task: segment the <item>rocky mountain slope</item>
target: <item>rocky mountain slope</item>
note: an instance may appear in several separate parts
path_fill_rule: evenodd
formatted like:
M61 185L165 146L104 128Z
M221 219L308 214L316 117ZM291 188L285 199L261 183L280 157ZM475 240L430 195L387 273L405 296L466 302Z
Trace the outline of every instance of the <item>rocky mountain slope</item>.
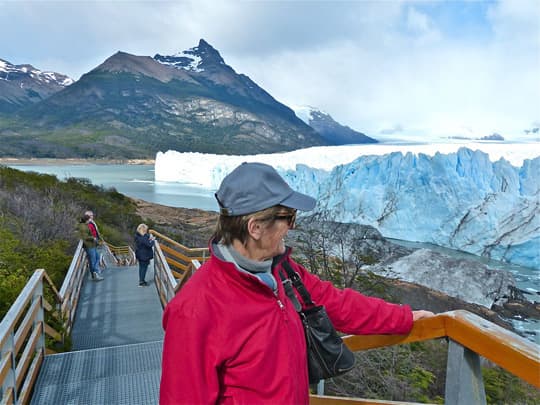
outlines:
M43 100L73 83L72 79L62 74L54 72L42 71L28 64L19 65L15 65L0 58L0 113L10 113Z
M303 106L294 108L296 115L313 128L318 133L322 136L325 141L332 145L360 144L369 143L377 143L377 140L368 136L363 133L354 130L347 126L341 125L332 118L330 114L323 112L316 108L308 106Z
M0 133L4 141L0 148L0 155L46 157L98 157L153 158L157 151L173 150L236 154L270 153L328 144L321 136L296 116L291 109L280 103L246 76L235 72L212 46L202 40L197 47L173 56L137 56L119 51L73 84L38 103L19 110L8 118L0 119Z

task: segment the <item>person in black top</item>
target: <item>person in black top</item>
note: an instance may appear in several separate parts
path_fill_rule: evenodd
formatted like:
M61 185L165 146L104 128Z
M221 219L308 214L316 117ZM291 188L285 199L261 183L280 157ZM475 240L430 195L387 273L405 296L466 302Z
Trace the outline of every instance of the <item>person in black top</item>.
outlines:
M148 226L143 223L138 225L135 237L136 250L135 251L136 257L139 262L139 286L147 286L148 284L145 280L146 274L150 261L153 257L153 249L155 237L148 232Z

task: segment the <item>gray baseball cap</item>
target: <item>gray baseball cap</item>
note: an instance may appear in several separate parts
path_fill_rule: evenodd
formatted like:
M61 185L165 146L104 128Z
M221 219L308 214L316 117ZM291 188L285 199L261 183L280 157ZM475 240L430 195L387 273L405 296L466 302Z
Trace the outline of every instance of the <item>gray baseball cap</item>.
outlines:
M244 162L225 177L215 195L220 207L220 214L227 216L239 216L255 212L278 205L304 211L312 210L315 206L316 200L310 196L294 191L290 187L272 166L262 163Z

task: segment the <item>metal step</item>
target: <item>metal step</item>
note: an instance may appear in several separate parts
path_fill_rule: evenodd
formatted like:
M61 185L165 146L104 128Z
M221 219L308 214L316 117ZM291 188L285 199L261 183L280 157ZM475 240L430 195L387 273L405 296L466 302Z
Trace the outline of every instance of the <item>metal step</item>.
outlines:
M45 405L56 404L99 405L126 404L157 404L159 399L159 385L161 373L161 365L162 341L151 342L72 352L46 356L36 383L31 404L41 404Z

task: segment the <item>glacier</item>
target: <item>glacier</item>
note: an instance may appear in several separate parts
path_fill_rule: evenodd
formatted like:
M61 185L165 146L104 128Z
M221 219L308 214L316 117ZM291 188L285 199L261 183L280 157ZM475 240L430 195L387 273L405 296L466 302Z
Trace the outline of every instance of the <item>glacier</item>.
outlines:
M538 144L497 144L469 145L453 144L447 145L400 146L398 151L389 145L367 145L313 148L280 154L245 156L230 156L181 153L170 151L156 154L155 167L155 181L173 181L198 185L210 189L216 189L225 175L243 161L259 161L272 164L294 189L315 197L318 201L315 211L329 220L375 226L385 237L413 241L430 243L540 270L540 160ZM473 150L470 146L483 148Z

